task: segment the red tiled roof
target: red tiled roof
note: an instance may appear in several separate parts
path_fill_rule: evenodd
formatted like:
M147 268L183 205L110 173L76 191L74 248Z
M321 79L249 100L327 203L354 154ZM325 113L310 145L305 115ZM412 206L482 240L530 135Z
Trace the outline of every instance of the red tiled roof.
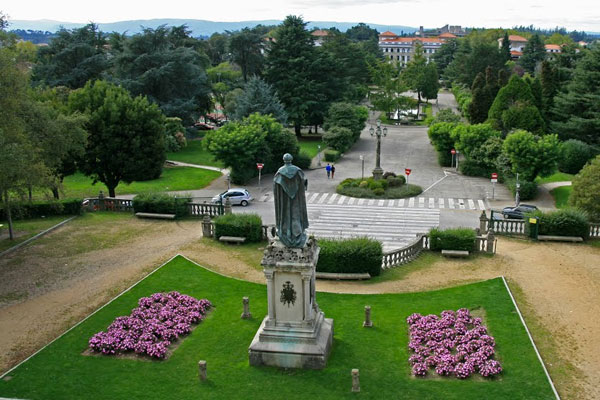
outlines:
M446 42L442 39L436 37L432 37L428 38L428 37L423 38L419 37L397 37L393 38L382 38L381 41L388 43L399 43L397 42L406 43L411 43L418 40L419 41L423 43L442 43Z
M546 49L551 50L561 50L561 46L560 45L552 44L546 44L545 47Z
M457 36L451 33L447 32L445 33L444 33L438 36L441 38L456 38Z
M382 33L378 36L382 37L383 36L394 37L398 36L398 35L390 31L387 31Z
M518 51L511 51L510 54L511 52L511 56L522 56L523 54L522 52Z
M316 30L311 33L313 36L317 36L322 37L328 36L328 31L324 30Z
M526 42L529 41L525 38L521 36L517 35L509 35L509 40L512 42Z

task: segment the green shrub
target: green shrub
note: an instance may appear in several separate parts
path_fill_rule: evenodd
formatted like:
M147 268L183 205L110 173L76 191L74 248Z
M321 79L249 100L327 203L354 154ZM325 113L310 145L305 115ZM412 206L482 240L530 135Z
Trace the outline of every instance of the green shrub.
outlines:
M359 186L361 188L367 188L369 184L369 182L364 180L362 181L360 181Z
M475 245L476 237L475 230L468 228L455 228L442 230L435 228L429 232L430 244L430 248L432 251L451 250L473 251Z
M545 213L539 210L526 215L539 218L538 235L569 236L575 236L587 238L589 234L589 221L586 213L576 209L567 208ZM526 218L526 234L530 229L529 219Z
M310 168L311 164L311 158L306 152L302 151L300 151L293 161L294 165L295 165L304 170L306 170Z
M316 270L320 272L343 273L368 273L372 276L378 276L381 272L381 268L383 252L381 243L373 239L365 238L355 238L351 239L321 239L317 242L321 248Z
M187 203L191 200L186 197L176 197L163 193L147 193L145 194L140 194L134 197L133 204L134 212L140 212L166 214L175 214L178 219L188 215L188 208Z
M13 220L38 218L59 215L80 215L82 211L82 199L68 199L64 200L15 204L11 203L11 216ZM5 220L7 219L3 204L0 204L0 220Z
M470 160L464 160L459 163L459 169L462 174L468 176L478 176L483 177L490 178L493 171L488 167L477 162Z
M397 177L396 177L391 176L386 179L388 183L388 188L396 187L400 187L401 186L405 183L405 179L403 176Z
M460 115L456 114L450 109L441 109L435 116L431 116L426 119L426 124L429 126L439 122L443 122L460 123L461 119Z
M397 177L391 177L385 180L380 180L376 181L371 178L361 181L361 179L346 179L337 186L336 192L343 195L360 198L381 198L390 199L403 198L415 196L422 192L422 188L418 185L404 184L405 180L402 175ZM399 183L399 186L393 186L391 182Z
M452 166L452 155L449 151L447 152L441 152L437 151L437 157L439 165L443 167L448 167Z
M399 187L389 188L386 192L385 198L393 199L400 198L413 197L418 195L422 193L422 189L420 186L411 184L406 184Z
M374 195L378 196L382 196L385 192L385 189L381 188L375 188L377 189L372 189Z
M347 128L343 127L336 126L332 126L324 133L322 138L324 143L329 147L342 153L348 150L354 143L354 136L351 130Z
M258 242L262 240L262 221L260 216L256 214L247 214L228 214L220 216L214 220L215 230L215 238L217 239L223 236L230 236L245 237L247 242Z
M336 150L327 149L323 151L324 161L329 162L335 162L341 157L340 152L336 151Z
M561 143L559 149L560 156L558 160L558 167L559 171L572 174L577 174L589 160L593 157L594 153L591 146L579 140L572 139Z
M570 204L586 212L593 221L600 221L600 192L600 156L597 156L589 163L573 178L572 191L569 201Z
M393 172L390 171L386 172L382 175L383 179L388 179L390 177L394 177L398 176Z
M537 194L537 183L535 182L520 181L520 200L522 201L527 200L531 200L535 198ZM516 194L516 180L509 180L507 183L508 186L514 197Z
M387 189L388 185L388 181L384 179L376 180L375 180L371 177L372 178L368 178L368 185L369 189L373 190L380 189Z

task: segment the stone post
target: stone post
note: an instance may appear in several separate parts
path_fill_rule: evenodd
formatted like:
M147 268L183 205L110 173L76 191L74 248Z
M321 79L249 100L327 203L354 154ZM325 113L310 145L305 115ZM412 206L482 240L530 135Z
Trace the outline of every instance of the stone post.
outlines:
M243 297L243 312L241 316L242 319L251 319L252 317L252 316L249 310L249 298L247 297Z
M485 210L484 211L483 210L479 219L480 221L480 225L479 230L481 235L485 234L488 230L488 219Z
M365 320L363 323L363 327L372 327L373 325L371 319L371 307L369 306L365 306Z
M231 214L232 212L232 208L231 203L228 197L227 199L226 197L225 201L224 210L224 214Z
M352 382L352 392L360 392L359 372L359 369L353 369L351 370Z
M205 215L203 216L202 225L202 229L203 237L211 237L213 236L212 229L212 224L211 219L209 215Z
M494 253L494 249L495 235L493 229L491 229L488 231L487 238L487 245L486 252L490 254L492 254Z
M101 211L105 211L105 204L104 195L102 191L100 191L98 197L98 209Z
M199 378L202 382L203 381L207 380L207 363L205 360L201 360L198 362L199 372Z

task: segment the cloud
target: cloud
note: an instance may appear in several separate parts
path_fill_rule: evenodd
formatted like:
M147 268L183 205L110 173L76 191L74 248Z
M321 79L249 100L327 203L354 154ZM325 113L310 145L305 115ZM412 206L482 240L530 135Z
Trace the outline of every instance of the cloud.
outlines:
M293 7L311 8L316 7L336 8L354 6L383 5L391 5L403 3L410 3L412 4L421 2L418 0L329 0L325 1L321 0L290 0L289 5Z

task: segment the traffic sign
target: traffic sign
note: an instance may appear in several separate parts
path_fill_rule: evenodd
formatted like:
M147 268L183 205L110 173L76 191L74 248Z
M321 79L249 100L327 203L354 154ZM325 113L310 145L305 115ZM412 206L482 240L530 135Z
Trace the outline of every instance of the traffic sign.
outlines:
M451 154L454 154L452 155L456 154L456 150L454 149L452 149L451 152Z
M410 175L411 171L411 169L407 168L405 168L405 175L408 175L406 176Z
M262 163L257 163L256 166L257 164L257 169L261 170L262 168L263 170L264 164Z
M492 179L496 179L498 178L498 174L496 173L492 173L491 176Z

